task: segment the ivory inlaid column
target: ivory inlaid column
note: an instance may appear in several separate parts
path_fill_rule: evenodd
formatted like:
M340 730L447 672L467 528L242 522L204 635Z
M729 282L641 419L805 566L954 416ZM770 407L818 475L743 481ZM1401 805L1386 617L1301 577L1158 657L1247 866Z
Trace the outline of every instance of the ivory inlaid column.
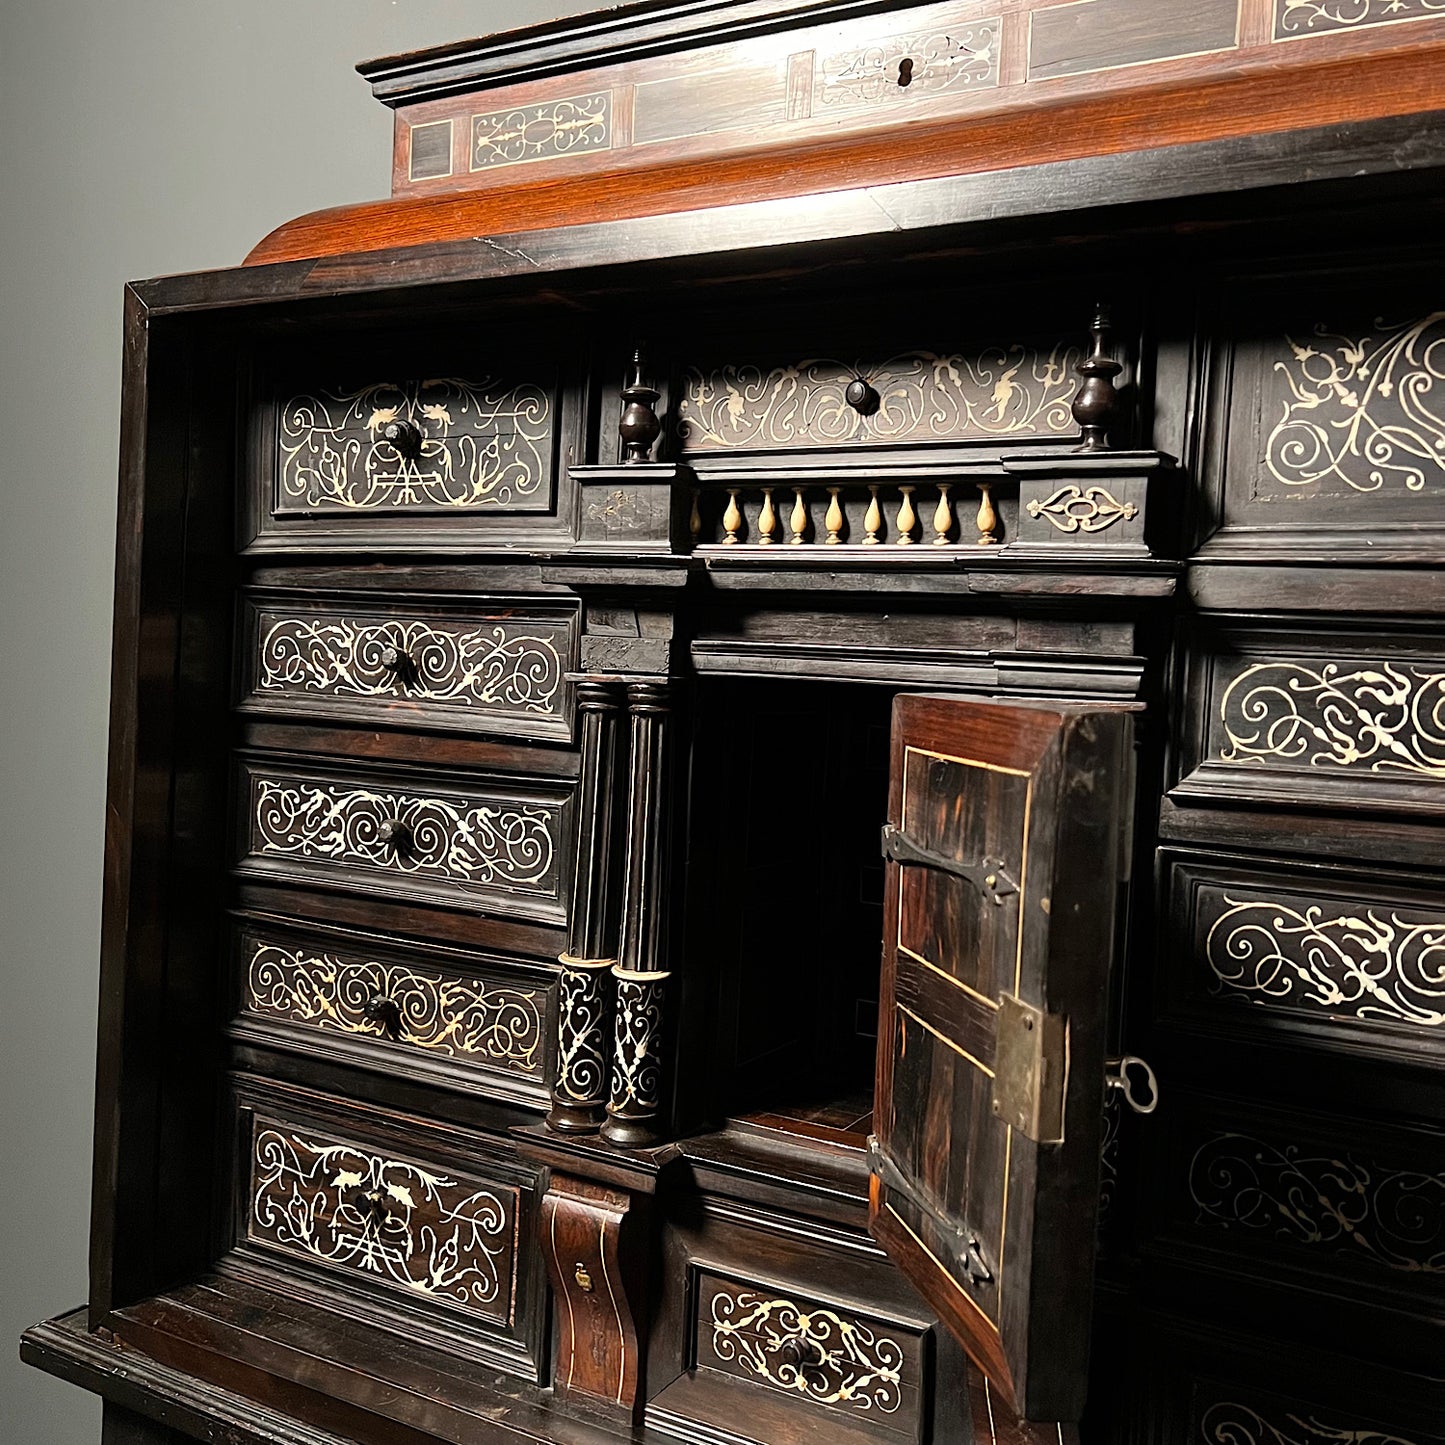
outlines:
M670 708L667 682L636 682L628 685L630 736L628 843L619 962L613 971L617 997L607 1118L601 1136L624 1147L642 1147L657 1140L656 1121L662 1103L661 1048L664 997L669 973L661 965L666 913L664 894L666 871Z
M614 834L619 821L618 795L622 685L590 681L578 684L581 766L577 800L576 849L567 948L559 959L562 969L559 992L557 1071L547 1123L552 1130L565 1133L595 1132L605 1120L612 1027L612 968L616 961L617 900Z

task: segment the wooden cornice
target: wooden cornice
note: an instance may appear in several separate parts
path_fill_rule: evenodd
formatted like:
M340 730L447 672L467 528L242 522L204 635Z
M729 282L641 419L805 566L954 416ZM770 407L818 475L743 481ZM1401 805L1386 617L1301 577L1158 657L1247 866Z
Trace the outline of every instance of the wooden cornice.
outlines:
M367 203L305 215L271 232L246 258L250 265L395 249L805 196L956 176L982 175L1147 150L1152 155L1201 142L1286 134L1392 117L1418 116L1420 128L1435 129L1445 111L1445 40L1401 50L1384 50L1207 79L1176 79L1122 93L1075 94L991 115L912 123L892 131L655 166L530 180L518 175L509 186ZM1310 179L1307 162L1297 179ZM1192 163L1181 149L1180 166Z

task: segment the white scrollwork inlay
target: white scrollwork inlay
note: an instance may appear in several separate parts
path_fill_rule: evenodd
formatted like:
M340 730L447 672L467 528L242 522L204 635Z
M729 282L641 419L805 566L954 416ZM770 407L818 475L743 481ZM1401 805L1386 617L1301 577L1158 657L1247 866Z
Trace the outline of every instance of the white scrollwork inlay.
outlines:
M1102 532L1117 522L1132 520L1138 513L1138 507L1132 502L1120 503L1106 488L1099 486L1080 487L1075 484L1060 485L1046 500L1029 500L1026 509L1031 518L1042 517L1058 530L1066 534Z
M1343 1154L1310 1154L1296 1145L1279 1146L1244 1134L1222 1133L1198 1147L1189 1166L1189 1188L1201 1223L1269 1235L1288 1243L1351 1256L1396 1272L1430 1274L1445 1273L1445 1173L1381 1168Z
M1224 691L1219 710L1226 741L1219 751L1220 761L1318 768L1345 768L1378 773L1406 773L1432 779L1445 779L1445 671L1386 663L1347 669L1330 662L1317 670L1291 660L1254 663L1238 675Z
M1200 1421L1200 1435L1203 1445L1416 1445L1407 1437L1379 1429L1328 1423L1317 1414L1306 1416L1292 1412L1269 1420L1258 1410L1239 1402L1221 1401L1209 1407Z
M554 810L538 805L456 799L256 777L253 781L255 845L261 853L287 855L376 868L407 875L425 875L550 895L556 819ZM399 822L406 829L402 846L387 838L387 828Z
M656 1111L660 1101L661 1075L659 1049L664 988L668 974L640 975L616 969L616 1013L610 1089L610 1106L617 1112L627 1115Z
M1318 1011L1335 1015L1436 1027L1445 1026L1445 917L1412 922L1384 909L1365 908L1332 916L1316 903L1295 907L1269 899L1236 900L1225 895L1226 911L1211 925L1206 940L1206 958L1221 991L1234 990L1256 1003Z
M989 349L970 356L906 353L879 364L813 359L768 369L731 365L707 372L688 369L680 402L680 434L687 451L769 447L799 447L912 440L935 441L1015 435L1070 435L1077 429L1069 406L1077 386L1072 370L1083 354L1076 348L1058 346L1046 352L1016 345ZM877 409L867 416L847 404L844 394L851 380L865 376L880 395Z
M505 509L546 503L553 403L540 385L446 379L401 383L377 383L349 391L320 391L292 398L280 410L279 509L365 511ZM415 428L418 439L414 448L384 439L383 429L398 421Z
M954 27L949 33L916 33L887 37L860 48L824 56L820 63L819 93L823 107L838 109L852 106L890 104L921 94L931 95L996 85L999 19L989 18Z
M606 149L611 145L610 114L611 93L607 91L472 116L472 167L473 171Z
M559 999L557 1096L579 1102L601 1101L607 1095L608 1083L607 1049L609 1041L606 1027L608 1014L605 986L605 966L600 965L589 968L570 968L564 963L560 978Z
M555 714L564 667L552 636L504 625L475 628L437 623L329 615L311 616L265 612L260 621L258 691L340 697L416 698L430 702L547 715Z
M338 1266L381 1277L416 1293L494 1317L503 1306L503 1263L511 1246L511 1213L497 1194L412 1163L388 1159L350 1145L258 1125L255 1136L249 1237Z
M1412 20L1418 20L1445 14L1445 0L1276 0L1276 38Z
M1280 484L1294 488L1336 482L1357 493L1377 492L1391 482L1413 492L1424 491L1428 482L1445 482L1445 311L1438 311L1408 325L1390 327L1379 321L1374 334L1340 336L1319 329L1314 337L1302 342L1287 338L1292 357L1274 365L1289 389L1281 413L1266 442L1265 467Z
M339 1032L387 1037L386 1023L372 1009L373 1000L385 999L394 1009L396 1041L454 1058L477 1059L529 1076L539 1072L545 993L478 979L453 978L405 966L258 941L253 944L246 977L246 1009L268 1014Z
M769 1299L756 1293L719 1291L711 1302L711 1344L718 1359L736 1364L772 1385L792 1391L819 1404L842 1404L856 1410L892 1414L901 1404L900 1378L905 1355L899 1342L856 1320L847 1319L831 1310L781 1298Z

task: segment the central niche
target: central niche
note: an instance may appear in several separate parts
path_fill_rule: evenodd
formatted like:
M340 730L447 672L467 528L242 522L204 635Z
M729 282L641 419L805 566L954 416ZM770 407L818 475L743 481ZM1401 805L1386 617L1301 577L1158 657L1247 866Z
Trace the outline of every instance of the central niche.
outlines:
M883 909L880 835L887 807L891 690L869 685L745 678L698 682L687 835L685 953L689 1006L694 1012L683 1069L698 1078L699 1103L712 1120L745 1120L751 1126L862 1148L871 1122Z

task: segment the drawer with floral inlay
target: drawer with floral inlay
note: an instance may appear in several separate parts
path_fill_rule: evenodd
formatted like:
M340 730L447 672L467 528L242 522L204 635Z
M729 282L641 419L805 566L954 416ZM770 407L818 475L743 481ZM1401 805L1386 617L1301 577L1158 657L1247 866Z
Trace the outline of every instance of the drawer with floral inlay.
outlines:
M576 423L555 358L537 354L514 356L496 366L429 353L381 357L367 363L330 355L262 381L252 401L248 444L251 478L240 540L247 551L378 549L474 549L480 537L506 542L556 535L569 524L558 516L557 457L562 438L575 435Z
M571 691L565 675L575 666L577 619L576 606L484 597L437 600L338 598L334 600L277 593L249 594L242 615L243 712L542 739L572 740Z
M347 930L293 926L271 918L235 922L232 952L237 1001L232 1037L314 1057L336 1060L417 1080L545 1107L556 969L545 964L411 942L404 947Z
M308 1278L323 1294L334 1293L336 1306L373 1324L536 1377L542 1309L541 1283L529 1246L536 1174L499 1141L246 1076L234 1080L238 1185L232 1230L233 1268Z
M441 777L421 770L343 770L321 762L293 763L249 758L238 763L238 872L250 878L307 881L369 894L438 903L463 910L556 924L565 923L564 881L570 790L557 780L449 771Z

